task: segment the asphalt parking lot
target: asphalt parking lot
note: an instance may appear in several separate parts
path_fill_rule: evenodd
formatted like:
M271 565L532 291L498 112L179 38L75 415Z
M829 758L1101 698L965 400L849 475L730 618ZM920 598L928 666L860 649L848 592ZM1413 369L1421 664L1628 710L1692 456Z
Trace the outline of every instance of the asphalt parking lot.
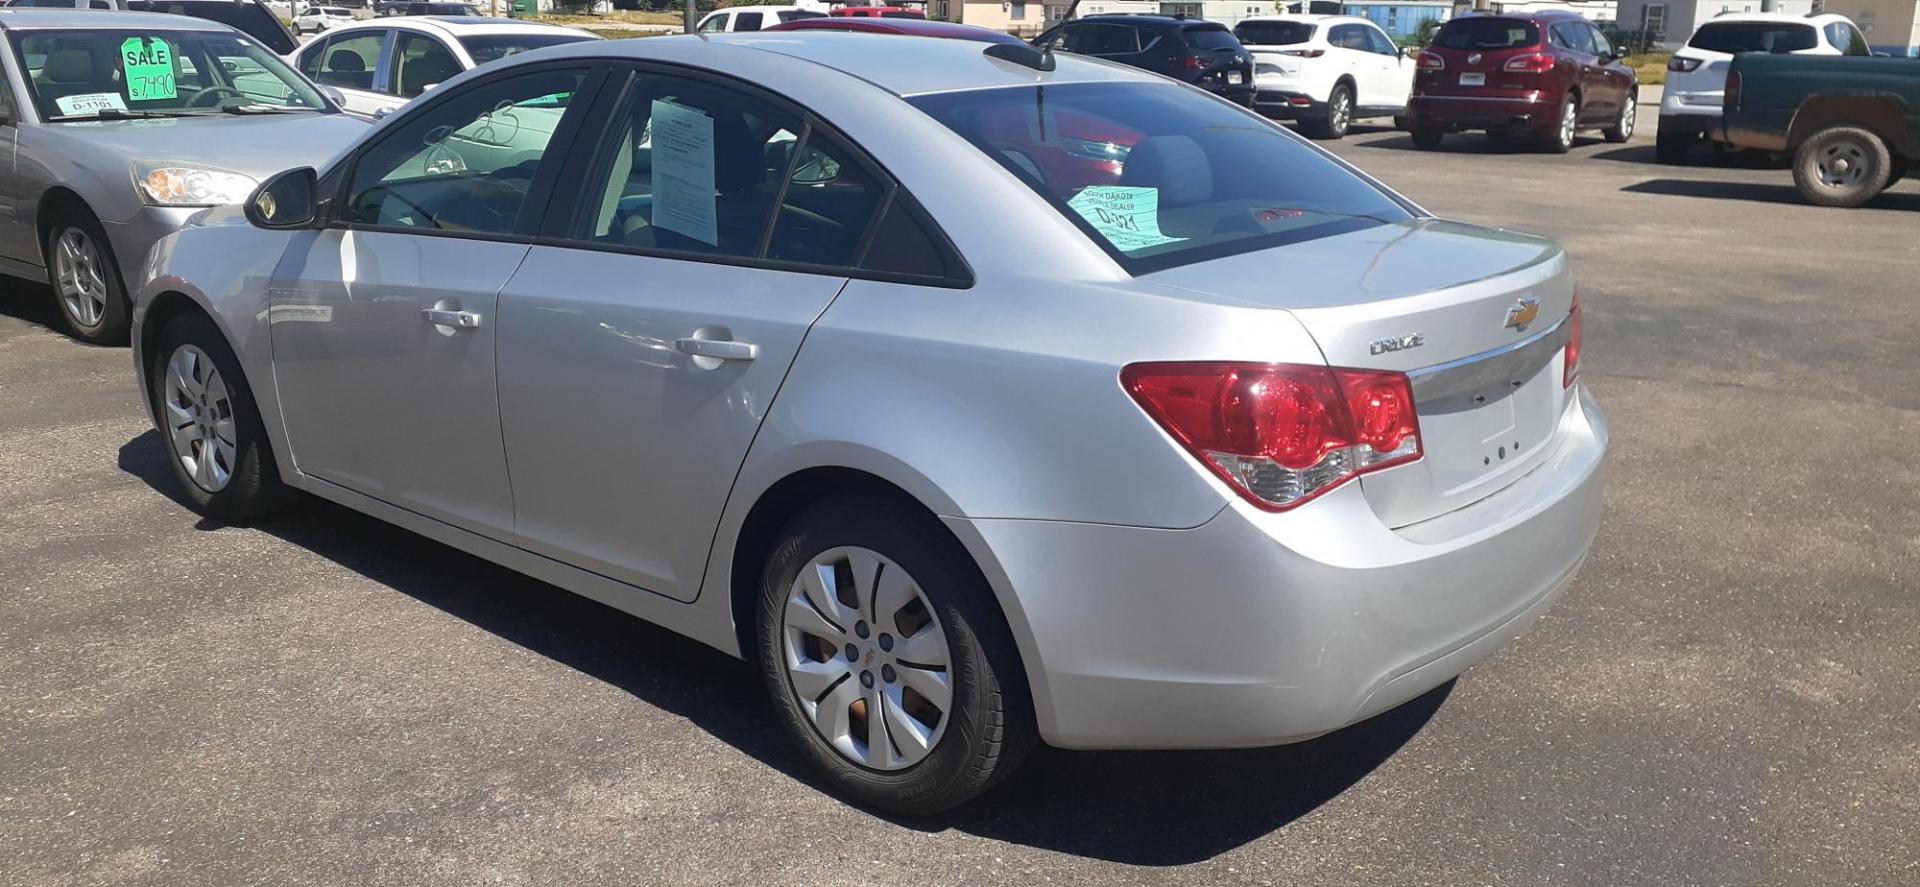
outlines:
M1002 790L939 821L897 822L851 808L816 784L774 728L752 669L633 619L340 508L311 501L256 529L201 521L176 499L160 439L138 408L128 352L80 345L59 332L45 288L0 283L0 844L0 885L92 884L1264 884L1891 885L1920 883L1920 391L1919 181L1906 181L1861 211L1802 206L1784 168L1654 165L1651 126L1628 146L1585 139L1570 157L1494 153L1475 135L1420 153L1403 133L1363 127L1335 150L1442 215L1551 235L1568 244L1583 284L1587 379L1613 421L1607 516L1586 571L1544 623L1454 684L1367 723L1297 747L1180 754L1041 752Z

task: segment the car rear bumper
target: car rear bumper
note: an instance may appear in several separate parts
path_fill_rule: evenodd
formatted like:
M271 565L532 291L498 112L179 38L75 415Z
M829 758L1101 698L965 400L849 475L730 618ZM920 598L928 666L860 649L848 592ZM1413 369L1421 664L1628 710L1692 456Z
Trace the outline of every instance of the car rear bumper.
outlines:
M1663 109L1658 125L1658 134L1664 136L1681 135L1718 137L1720 115L1716 113L1711 115L1691 113L1669 114Z
M1282 119L1295 119L1318 118L1326 116L1327 107L1325 102L1319 101L1304 93L1281 89L1262 87L1254 92L1251 106L1266 116Z
M1509 96L1449 95L1416 95L1409 101L1409 121L1416 126L1456 129L1498 129L1544 127L1558 120L1559 98L1538 92L1530 92Z
M1386 711L1448 681L1522 631L1553 602L1582 564L1598 527L1608 432L1604 418L1584 389L1563 414L1557 449L1526 477L1471 506L1394 531L1376 519L1358 484L1349 484L1305 508L1273 515L1238 501L1197 529L1159 530L1063 522L948 519L955 532L992 552L983 562L1021 639L1043 735L1053 745L1072 748L1182 748L1263 746L1312 738Z

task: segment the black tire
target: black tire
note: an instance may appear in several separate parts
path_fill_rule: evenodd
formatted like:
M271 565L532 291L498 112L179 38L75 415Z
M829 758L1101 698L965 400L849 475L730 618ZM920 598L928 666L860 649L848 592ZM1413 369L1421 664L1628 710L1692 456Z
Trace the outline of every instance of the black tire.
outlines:
M1793 163L1794 180L1799 191L1808 202L1823 206L1851 208L1865 204L1884 190L1891 181L1893 162L1887 146L1875 133L1859 127L1835 126L1816 133L1805 141L1795 153Z
M1408 131L1410 128L1409 118L1404 115L1393 116L1393 125L1396 130L1401 131Z
M1555 154L1564 154L1570 151L1574 140L1573 133L1578 131L1578 117L1579 105L1577 96L1569 94L1560 106L1562 116L1541 133L1540 144L1544 151ZM1575 122L1571 131L1565 124L1566 114L1573 113Z
M1689 150L1700 138L1694 133L1673 133L1659 132L1656 139L1656 157L1661 163L1676 164L1683 162Z
M782 532L763 570L756 618L757 658L778 719L807 759L837 788L861 803L899 814L927 817L981 795L1013 771L1037 742L1029 693L1011 633L977 567L937 521L881 500L862 497L841 497L817 503L796 516ZM947 641L952 702L940 735L925 758L903 770L870 769L841 753L814 727L792 687L787 671L782 613L799 573L817 556L843 546L856 546L876 552L898 564L915 580Z
M1444 130L1433 128L1423 128L1417 126L1411 130L1411 138L1414 145L1418 148L1426 150L1439 148L1445 134Z
M187 501L200 513L230 524L244 524L267 515L284 502L287 492L280 478L258 408L238 362L219 330L204 314L189 312L169 320L156 336L148 367L149 394L169 463ZM183 460L173 424L177 414L170 410L167 373L171 360L185 346L192 346L210 358L227 390L234 435L232 464L228 468L229 479L218 490L209 490L193 477Z
M1638 91L1632 91L1612 125L1602 129L1603 136L1607 142L1616 144L1627 142L1631 137L1637 125Z
M1329 95L1324 116L1307 120L1305 128L1310 137L1319 140L1338 140L1345 136L1350 126L1354 111L1353 89L1343 82L1335 84Z
M43 250L55 301L71 335L87 343L106 346L123 345L128 342L131 325L131 304L111 244L98 220L84 208L60 207L52 214ZM65 296L58 266L64 243L74 236L82 237L91 247L93 257L85 262L92 271L89 280L97 277L98 283L86 285L101 287L102 301L97 318L82 317L75 305L84 295L71 301Z

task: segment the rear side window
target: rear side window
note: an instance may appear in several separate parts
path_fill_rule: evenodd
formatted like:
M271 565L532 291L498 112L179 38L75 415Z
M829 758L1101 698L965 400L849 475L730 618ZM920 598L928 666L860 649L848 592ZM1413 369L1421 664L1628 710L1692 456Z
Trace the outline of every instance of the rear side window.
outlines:
M896 197L882 216L860 267L864 270L886 274L925 279L930 282L960 281L970 277L968 270L961 266L950 250L944 247L928 221L918 212L910 210L902 198Z
M1230 32L1223 27L1193 27L1185 30L1183 36L1190 47L1201 50L1239 49L1240 45Z
M762 14L757 12L743 12L735 14L735 24L733 30L743 32L760 30L762 26Z
M1871 56L1870 47L1861 33L1851 25L1843 22L1835 22L1826 26L1825 30L1827 34L1829 43L1844 54L1850 56Z
M1195 96L1177 85L1158 83L1082 83L953 92L921 96L909 100L1019 178L1133 274L1408 220L1412 213L1387 193L1270 124L1222 102Z
M1525 20L1489 17L1468 17L1454 20L1442 26L1435 39L1435 45L1452 50L1488 50L1514 48L1536 45L1540 42L1539 28L1533 23Z
M1301 44L1311 40L1316 30L1316 25L1300 22L1248 21L1235 26L1234 33L1242 45L1251 46L1271 45L1278 46Z
M1818 38L1813 26L1793 23L1759 22L1725 22L1707 24L1699 29L1688 42L1689 47L1710 51L1734 54L1749 52L1793 52L1813 49L1818 46Z
M1090 28L1074 30L1073 37L1069 37L1069 50L1084 54L1103 55L1131 54L1139 51L1141 47L1140 32L1132 27L1117 25L1097 25ZM1075 43L1081 44L1076 49Z
M385 38L385 31L374 31L330 40L320 55L320 64L311 76L319 83L331 86L361 90L371 90Z
M1329 35L1329 44L1337 48L1363 52L1371 52L1372 48L1364 28L1356 25L1344 25L1333 28Z

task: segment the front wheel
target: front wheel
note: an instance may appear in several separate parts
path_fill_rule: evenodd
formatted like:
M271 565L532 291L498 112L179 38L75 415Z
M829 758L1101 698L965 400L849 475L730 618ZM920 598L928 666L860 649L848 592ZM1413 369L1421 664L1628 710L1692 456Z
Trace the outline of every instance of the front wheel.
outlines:
M1623 143L1629 140L1633 134L1637 120L1638 92L1629 95L1625 104L1614 122L1603 130L1603 136L1609 143Z
M285 492L274 463L262 420L235 356L216 326L201 314L184 314L168 322L157 334L148 374L157 418L168 447L170 464L190 503L203 514L231 523L244 523L269 513L282 499Z
M936 521L871 499L846 498L819 503L797 516L784 531L762 574L757 625L757 657L779 721L807 758L838 788L865 804L901 814L927 816L952 807L983 793L1014 769L1037 740L1017 651L983 578Z
M1796 185L1805 199L1817 205L1849 208L1863 205L1884 190L1891 180L1893 162L1886 144L1873 132L1858 127L1836 126L1818 132L1804 142L1795 154L1793 168Z
M78 208L59 211L49 229L45 251L55 296L70 331L77 338L95 345L116 345L128 342L131 322L131 306L110 243L99 223L90 213Z
M1324 117L1309 121L1308 134L1315 139L1332 140L1342 139L1349 129L1354 109L1352 90L1345 83L1335 85L1328 99Z

